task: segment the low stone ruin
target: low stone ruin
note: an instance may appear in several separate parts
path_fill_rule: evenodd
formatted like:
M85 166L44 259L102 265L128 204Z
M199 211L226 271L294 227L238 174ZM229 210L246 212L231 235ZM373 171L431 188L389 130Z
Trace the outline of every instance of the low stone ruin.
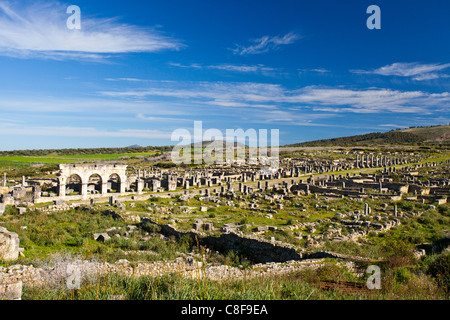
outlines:
M17 233L9 232L5 227L0 227L0 260L7 262L10 261L14 261L18 259L19 253L19 243L20 241Z

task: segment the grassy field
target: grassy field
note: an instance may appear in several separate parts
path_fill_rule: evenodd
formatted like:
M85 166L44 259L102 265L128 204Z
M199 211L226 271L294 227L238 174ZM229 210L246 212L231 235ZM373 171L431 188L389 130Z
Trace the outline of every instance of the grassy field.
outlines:
M128 157L149 156L157 154L157 152L150 152L146 153L134 153L112 154L99 154L77 155L51 155L35 157L21 156L8 156L0 157L0 169L7 169L24 168L36 164L51 164L68 163L90 161L112 161L121 159L123 157Z
M401 226L381 234L369 236L363 245L347 241L327 244L323 249L348 254L365 256L382 257L386 259L382 267L382 289L369 295L363 293L349 294L337 290L324 291L317 288L317 283L321 281L347 281L364 283L365 278L356 277L345 266L333 265L324 266L314 270L307 270L283 276L267 276L255 279L227 281L220 283L204 279L190 280L179 275L166 275L161 278L145 277L135 279L114 274L109 274L93 281L83 283L81 290L73 291L58 287L35 288L25 286L23 300L106 300L119 295L125 300L170 299L218 300L227 299L247 300L330 299L334 300L349 299L448 299L449 271L450 253L432 254L419 261L415 260L412 255L415 245L424 241L436 244L440 243L444 231L449 224L450 208L446 205L426 212L420 217L404 220ZM143 242L139 239L151 230L141 230L125 238L128 223L94 211L82 210L73 210L48 214L37 212L18 215L13 207L8 207L6 213L0 219L0 224L9 230L18 233L21 243L21 247L25 248L25 257L20 257L18 263L25 265L32 264L36 266L51 260L52 256L56 254L79 256L85 259L95 259L112 263L120 259L128 259L131 263L137 262L175 259L181 253L189 253L197 247L188 239L164 241L157 236ZM96 242L93 238L93 233L102 232L111 227L121 228L121 238L114 237L107 243ZM243 262L232 259L230 255L215 254L210 262L235 266ZM414 211L422 205L403 201L398 204L401 210ZM167 203L174 200L155 198L148 202ZM219 210L207 214L213 213L219 217L227 213ZM124 254L129 251L142 251L142 254ZM192 200L192 205L198 205L197 200ZM12 263L2 263L1 266L8 266ZM345 203L335 203L336 208ZM148 250L154 254L145 254Z

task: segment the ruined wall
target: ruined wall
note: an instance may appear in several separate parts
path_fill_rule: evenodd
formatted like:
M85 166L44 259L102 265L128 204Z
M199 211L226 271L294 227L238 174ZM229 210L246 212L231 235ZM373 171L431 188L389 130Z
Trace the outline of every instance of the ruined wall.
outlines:
M285 262L293 260L301 260L303 255L290 245L274 242L270 242L259 239L246 236L233 232L224 233L217 237L207 235L191 231L180 231L168 225L160 225L148 219L144 219L143 223L149 223L158 225L164 235L169 236L181 237L186 235L194 238L196 237L201 245L205 245L219 251L228 251L232 250L247 257L257 263L280 262Z
M259 263L278 262L285 262L293 260L298 260L302 259L302 254L291 247L285 245L269 242L258 239L242 236L233 232L228 233L224 233L219 237L215 237L209 236L203 239L203 243L217 250L224 251L232 250L240 253Z

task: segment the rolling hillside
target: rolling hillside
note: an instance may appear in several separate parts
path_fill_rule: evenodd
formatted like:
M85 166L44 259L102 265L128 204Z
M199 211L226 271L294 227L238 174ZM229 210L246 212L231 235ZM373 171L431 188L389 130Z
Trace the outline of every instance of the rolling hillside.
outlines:
M378 132L361 135L319 140L288 145L287 147L308 147L331 146L363 145L397 144L408 144L431 143L450 143L450 125L443 125L445 126L421 127L413 127L401 130L394 130L383 133Z

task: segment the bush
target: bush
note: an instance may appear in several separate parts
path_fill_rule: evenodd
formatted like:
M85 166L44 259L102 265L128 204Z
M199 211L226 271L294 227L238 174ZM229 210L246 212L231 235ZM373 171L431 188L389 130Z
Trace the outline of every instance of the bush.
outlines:
M161 227L155 224L151 223L143 223L142 225L142 229L147 232L150 233L154 234L156 233L160 233L161 229Z
M384 244L383 249L385 253L387 261L390 266L395 268L398 267L402 267L410 265L414 262L415 259L414 254L414 250L413 246L402 241L396 240L389 240Z
M450 292L450 252L445 252L437 257L430 265L428 269L428 273L434 277L437 281L444 289L446 292Z
M438 210L441 215L447 216L445 217L450 217L450 207L448 206L440 206L439 205Z
M402 284L408 283L408 282L412 275L409 269L404 267L399 267L401 268L396 268L393 273L394 279L399 283L404 283Z

